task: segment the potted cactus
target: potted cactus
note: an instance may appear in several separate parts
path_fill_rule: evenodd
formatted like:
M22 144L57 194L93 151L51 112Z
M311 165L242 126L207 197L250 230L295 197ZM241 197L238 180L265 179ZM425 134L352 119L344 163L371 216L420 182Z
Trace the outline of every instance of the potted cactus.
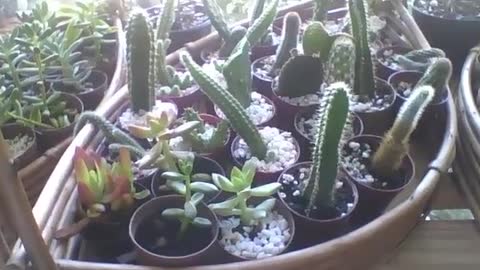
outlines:
M213 203L208 206L219 216L219 225L220 229L219 242L227 254L227 258L234 261L240 261L265 258L280 254L288 249L295 233L295 226L292 215L280 201L270 196L277 192L280 187L280 183L272 183L260 186L252 187L257 162L250 160L243 165L242 170L236 167L232 168L230 179L218 174L212 174L213 182L224 192L235 194L224 201Z
M427 85L423 85L416 88L400 109L393 125L388 131L383 138L377 136L365 135L353 138L346 143L342 152L342 168L355 183L359 190L360 198L357 214L354 219L356 224L365 224L380 215L394 196L404 189L414 176L414 165L409 153L409 138L417 126L427 106L432 100L435 93L433 88Z
M293 246L300 247L309 246L333 238L347 231L349 220L356 207L359 195L356 186L343 174L339 172L340 164L340 154L348 132L351 116L349 109L349 96L350 88L342 82L332 84L324 90L321 104L318 110L314 147L312 154L312 162L303 162L290 167L281 174L277 181L282 185L279 195L281 199L293 213L297 228L296 241ZM318 231L318 234L311 234L312 231Z
M206 95L219 107L229 121L234 131L239 134L232 143L231 152L234 161L237 165L241 164L254 157L258 157L259 163L257 176L260 181L274 181L280 172L285 168L296 162L299 158L300 152L298 144L291 134L268 126L261 129L257 129L241 103L240 99L235 97L234 93L240 95L241 91L232 92L233 89L247 89L248 85L243 84L242 88L236 87L232 87L234 84L228 84L228 90L218 82L207 75L193 60L186 52L181 55L181 61L187 68Z
M214 251L213 247L218 235L218 223L215 215L202 201L205 196L201 192L193 193L190 175L193 171L194 155L191 153L179 162L179 170L182 174L166 173L171 180L184 188L184 196L165 196L154 199L140 207L133 216L130 222L130 237L135 246L138 260L145 265L160 266L188 266L208 263L207 259Z

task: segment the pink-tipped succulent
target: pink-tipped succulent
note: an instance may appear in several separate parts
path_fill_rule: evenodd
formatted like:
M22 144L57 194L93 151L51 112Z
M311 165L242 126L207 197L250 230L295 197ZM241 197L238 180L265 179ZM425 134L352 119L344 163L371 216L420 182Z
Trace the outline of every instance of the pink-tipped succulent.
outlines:
M120 156L119 161L111 165L103 158L94 153L88 153L81 148L77 147L74 158L74 164L75 176L78 186L79 198L83 208L86 209L87 216L93 218L98 217L110 210L117 212L128 209L133 205L135 199L142 199L149 195L147 190L137 194L133 184L133 176L129 151L125 149L120 149Z

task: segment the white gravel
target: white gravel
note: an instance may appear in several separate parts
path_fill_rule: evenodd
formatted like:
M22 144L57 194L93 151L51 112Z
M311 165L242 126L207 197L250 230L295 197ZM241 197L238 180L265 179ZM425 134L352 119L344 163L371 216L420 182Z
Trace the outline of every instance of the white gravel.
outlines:
M138 125L143 126L147 125L146 111L140 111L138 114L133 112L132 108L128 108L125 112L123 112L118 119L119 123L122 128L127 130L129 125ZM178 114L178 110L175 104L167 102L162 102L157 100L155 105L152 110L152 113L159 116L164 112L168 112L168 115L172 117L169 121L170 123L173 122Z
M284 251L291 237L289 225L286 219L275 211L268 213L266 218L259 220L259 224L255 226L244 226L239 231L240 223L240 219L235 217L220 221L219 224L221 231L220 243L226 251L234 255L248 259L259 259L273 256L279 254ZM253 231L258 231L253 238L248 232L252 232ZM243 230L243 233L238 232Z
M283 101L292 105L301 106L307 106L316 105L320 103L320 99L321 99L320 95L316 94L309 94L304 96L292 98L281 96L277 96Z
M273 117L275 112L273 104L268 103L264 96L256 92L251 92L251 102L250 106L246 110L247 114L252 121L256 125L260 125L265 123ZM215 107L216 115L222 119L226 119L226 117L221 110L217 107Z
M299 154L295 144L291 133L279 130L279 129L271 127L265 127L259 130L261 136L267 147L267 155L264 161L256 159L258 171L266 172L278 172L294 164L297 160ZM233 154L236 159L245 159L247 160L252 158L252 154L248 146L243 139L240 139L238 145Z
M34 138L27 136L29 135L24 135L20 136L20 135L12 139L6 139L6 142L9 147L8 149L9 155L12 158L16 158L24 153L33 143Z
M191 151L192 149L191 145L187 142L182 139L184 138L180 136L178 137L172 138L169 143L171 149L175 151ZM214 126L207 123L205 123L205 132L201 133L198 134L202 140L202 141L207 142L212 138L217 129L218 128Z

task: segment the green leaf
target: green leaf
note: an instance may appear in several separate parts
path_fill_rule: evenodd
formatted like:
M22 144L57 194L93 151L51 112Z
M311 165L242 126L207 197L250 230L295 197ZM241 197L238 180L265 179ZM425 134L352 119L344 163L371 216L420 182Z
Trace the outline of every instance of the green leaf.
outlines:
M191 183L191 190L194 192L209 193L213 193L218 192L218 188L214 185L210 183L200 182L193 182L195 183Z
M253 188L250 190L251 194L251 196L258 197L265 197L270 196L277 192L281 188L281 184L279 183L272 183Z
M195 205L199 205L197 204L199 203L203 200L204 196L204 194L202 193L197 193L193 194L191 198L191 202Z
M255 209L260 210L264 210L268 212L272 211L276 203L276 199L275 198L271 198L264 201L255 207Z
M210 203L209 207L211 210L220 209L232 209L236 207L239 201L237 197L230 199L223 202L211 204Z
M143 200L149 197L151 193L150 192L150 191L145 189L140 192L134 193L134 198L137 200Z
M186 217L191 220L192 220L196 217L197 213L197 211L196 207L194 203L190 201L189 201L184 204L184 209L185 217Z
M186 194L186 188L185 184L181 183L182 182L167 180L166 185L169 188L179 194L184 195Z
M214 211L215 214L222 216L237 216L241 214L242 213L241 210L237 209L223 208L215 208L211 210Z
M166 172L162 173L161 177L166 179L169 180L174 181L181 182L185 181L185 176L182 174L177 172L173 172L173 171L171 172Z
M191 176L192 183L193 182L212 182L212 178L210 174L202 173L197 173Z
M236 192L236 189L232 182L227 178L221 175L217 174L212 174L212 179L215 185L224 191L229 192Z
M212 224L211 221L205 218L199 217L195 217L192 223L195 226L202 228L207 228L211 227Z
M184 217L185 217L185 212L183 209L175 208L169 208L171 209L166 209L161 213L162 217L164 217L168 219L180 219Z

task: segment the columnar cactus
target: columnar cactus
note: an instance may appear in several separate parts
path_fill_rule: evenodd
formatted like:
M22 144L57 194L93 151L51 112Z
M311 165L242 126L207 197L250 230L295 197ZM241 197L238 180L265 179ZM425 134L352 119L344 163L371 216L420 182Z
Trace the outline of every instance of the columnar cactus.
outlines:
M173 80L171 72L168 70L168 66L166 62L167 51L169 46L171 42L169 38L164 40L161 39L157 41L155 59L156 77L156 81L161 85L166 86L170 86L173 84Z
M254 3L253 8L250 13L250 26L254 24L257 19L261 16L264 11L266 0L255 0Z
M250 119L242 106L229 91L225 89L217 82L205 73L198 64L196 64L188 53L183 52L180 57L182 63L188 70L201 89L222 111L226 116L233 128L245 141L254 155L255 156L260 159L265 159L267 148L257 129Z
M177 0L166 0L158 17L157 24L156 40L164 40L169 38L169 34L172 27L175 21L175 12L177 5Z
M247 39L252 47L256 45L262 38L267 32L271 26L275 18L277 13L277 9L279 0L272 0L267 6L260 16L253 22L251 24L246 34Z
M247 30L245 27L241 26L237 26L232 29L231 34L228 40L224 40L224 44L222 46L219 51L219 56L222 57L228 57L232 52L238 43L245 37Z
M323 22L326 18L330 2L331 1L325 0L315 0L314 3L314 12L312 20L314 21Z
M451 61L447 58L438 58L431 64L417 84L416 87L424 86L429 85L433 87L435 91L435 95L434 99L438 101L442 99L442 96L445 92L446 87L447 87L452 74L452 65Z
M250 55L249 57L250 48L248 40L244 38L237 46L237 48L229 58L224 65L223 70L223 74L227 82L228 90L243 107L243 108L247 108L250 104L251 98L251 70Z
M320 22L311 22L307 27L304 32L302 44L305 55L316 55L320 57L325 60L331 47L335 37L330 35L324 25Z
M356 60L355 64L356 70L355 82L353 90L354 90L355 94L372 97L374 94L376 89L375 74L375 67L370 48L370 35L368 17L368 8L365 0L348 0L348 4L351 21L351 27L353 36L355 41L356 53Z
M379 147L373 156L372 165L373 171L379 176L386 178L390 177L396 173L401 166L403 159L408 153L410 136L415 129L427 106L433 98L434 94L434 90L431 86L425 85L416 88L406 102L402 106L392 127L385 135Z
M291 12L285 15L284 20L281 42L277 50L275 64L273 65L272 72L274 72L282 67L285 63L290 57L291 50L296 48L298 43L298 37L300 29L301 23L301 19L297 12Z
M87 111L82 113L78 119L74 128L74 135L77 135L80 131L87 123L91 123L94 127L99 129L104 135L110 143L116 143L127 146L130 146L136 149L135 153L145 153L145 149L134 139L126 133L112 124L106 119L91 111Z
M335 40L330 50L330 54L327 62L325 71L324 82L328 85L335 82L344 82L351 88L353 88L355 80L355 62L356 56L355 45L353 40L350 36L344 35L340 35Z
M221 8L215 0L202 0L202 2L205 8L205 11L210 20L212 25L218 33L221 39L225 41L229 40L232 34L232 33L229 27L225 18L225 16Z
M441 49L433 48L425 49L414 50L404 55L397 56L396 60L403 69L408 70L413 70L423 72L430 66L431 62L435 60L436 58L440 58L445 57L445 53Z
M307 217L314 207L330 207L334 206L335 198L335 187L337 176L339 161L339 157L345 140L346 128L350 113L349 110L349 88L344 82L339 82L331 85L325 89L321 104L317 112L318 118L316 126L315 145L312 154L312 160L313 162L307 184L303 191L303 196L308 200L308 204L305 210Z
M152 65L154 42L154 35L152 27L148 21L147 17L143 11L136 11L130 16L126 31L128 66L128 85L132 106L134 112L145 111L150 111L154 104L154 76L154 70L152 70Z

